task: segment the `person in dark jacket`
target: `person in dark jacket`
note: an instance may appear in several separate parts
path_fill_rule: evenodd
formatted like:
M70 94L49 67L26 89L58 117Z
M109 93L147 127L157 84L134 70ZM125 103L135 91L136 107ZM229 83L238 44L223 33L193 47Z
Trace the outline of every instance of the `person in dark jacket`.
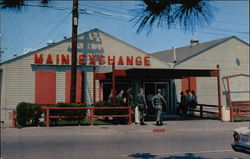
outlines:
M127 92L127 105L133 107L134 106L134 102L133 99L134 101L132 93L130 89L128 89Z
M186 116L187 114L187 108L186 101L186 97L183 91L182 90L180 94L181 96L179 108L179 112L180 110L179 114L182 115Z
M191 115L191 107L192 95L189 89L187 89L186 92L186 102L187 108L189 111L189 115Z
M140 92L137 96L137 103L139 111L140 117L140 125L147 125L144 123L144 119L146 115L147 108L146 99L145 101L145 96L143 88L140 88Z
M162 107L164 103L166 105L167 103L163 96L161 94L161 89L159 89L158 88L157 93L152 99L152 104L154 109L155 107L157 114L156 122L156 126L164 125L163 124L161 115L162 111Z
M191 91L192 96L191 105L191 115L194 116L194 109L196 108L197 104L197 98L196 94L194 90Z

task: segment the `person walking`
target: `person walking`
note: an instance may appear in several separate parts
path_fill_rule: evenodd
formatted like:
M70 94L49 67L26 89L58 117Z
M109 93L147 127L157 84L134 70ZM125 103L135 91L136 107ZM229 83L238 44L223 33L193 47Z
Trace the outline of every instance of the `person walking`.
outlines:
M194 90L191 91L192 96L191 105L191 115L194 116L194 109L196 108L197 104L197 98L196 94Z
M140 125L147 125L144 123L144 119L146 115L147 108L146 99L145 101L145 96L143 88L140 88L140 91L138 95L137 96L137 102L140 118L139 116L140 120Z
M162 111L162 106L163 104L167 104L166 100L164 98L161 94L161 89L159 89L158 88L157 93L152 99L152 104L153 108L155 108L157 113L156 124L156 126L164 125L163 124L161 115Z

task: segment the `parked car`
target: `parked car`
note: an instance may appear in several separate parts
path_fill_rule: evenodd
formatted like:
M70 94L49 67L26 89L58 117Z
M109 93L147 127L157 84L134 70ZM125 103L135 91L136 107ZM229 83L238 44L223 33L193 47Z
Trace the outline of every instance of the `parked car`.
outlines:
M240 127L242 128L238 128L234 130L234 134L233 135L234 141L231 145L234 151L241 152L245 153L250 154L250 127Z

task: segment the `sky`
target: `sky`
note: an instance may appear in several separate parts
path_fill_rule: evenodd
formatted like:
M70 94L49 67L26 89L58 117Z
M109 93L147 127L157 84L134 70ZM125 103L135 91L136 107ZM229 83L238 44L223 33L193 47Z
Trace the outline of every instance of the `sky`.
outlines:
M80 14L78 30L78 34L97 28L107 33L148 53L170 49L173 47L180 47L189 45L191 39L197 39L201 42L204 42L218 39L230 36L235 36L249 43L249 1L233 1L211 1L210 3L216 7L216 13L214 19L209 26L199 29L192 33L190 32L186 32L177 27L169 30L165 28L160 28L154 27L149 35L146 30L140 33L136 33L137 28L129 21L133 15L130 9L136 9L141 2L135 1L79 1L79 9L83 10L87 10L87 14ZM71 16L72 1L55 1L50 3L49 6L54 6L54 8L24 7L23 9L18 11L12 10L1 10L0 16L1 28L1 51L4 51L1 55L1 62L11 59L14 55L21 56L29 51L38 49L47 46L47 42L50 41L58 42L62 40L64 36L71 37L72 14ZM33 1L28 4L35 4Z

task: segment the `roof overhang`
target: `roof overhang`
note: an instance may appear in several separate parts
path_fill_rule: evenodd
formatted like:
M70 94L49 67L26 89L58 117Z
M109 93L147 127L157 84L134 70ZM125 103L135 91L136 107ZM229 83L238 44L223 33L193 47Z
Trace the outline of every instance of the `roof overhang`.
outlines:
M176 68L168 69L153 69L135 68L137 69L119 70L115 70L115 74L116 78L120 78L137 79L180 79L186 77L217 77L219 74L219 69L174 69ZM112 77L112 72L107 72L109 73L96 73L96 79L111 79Z

